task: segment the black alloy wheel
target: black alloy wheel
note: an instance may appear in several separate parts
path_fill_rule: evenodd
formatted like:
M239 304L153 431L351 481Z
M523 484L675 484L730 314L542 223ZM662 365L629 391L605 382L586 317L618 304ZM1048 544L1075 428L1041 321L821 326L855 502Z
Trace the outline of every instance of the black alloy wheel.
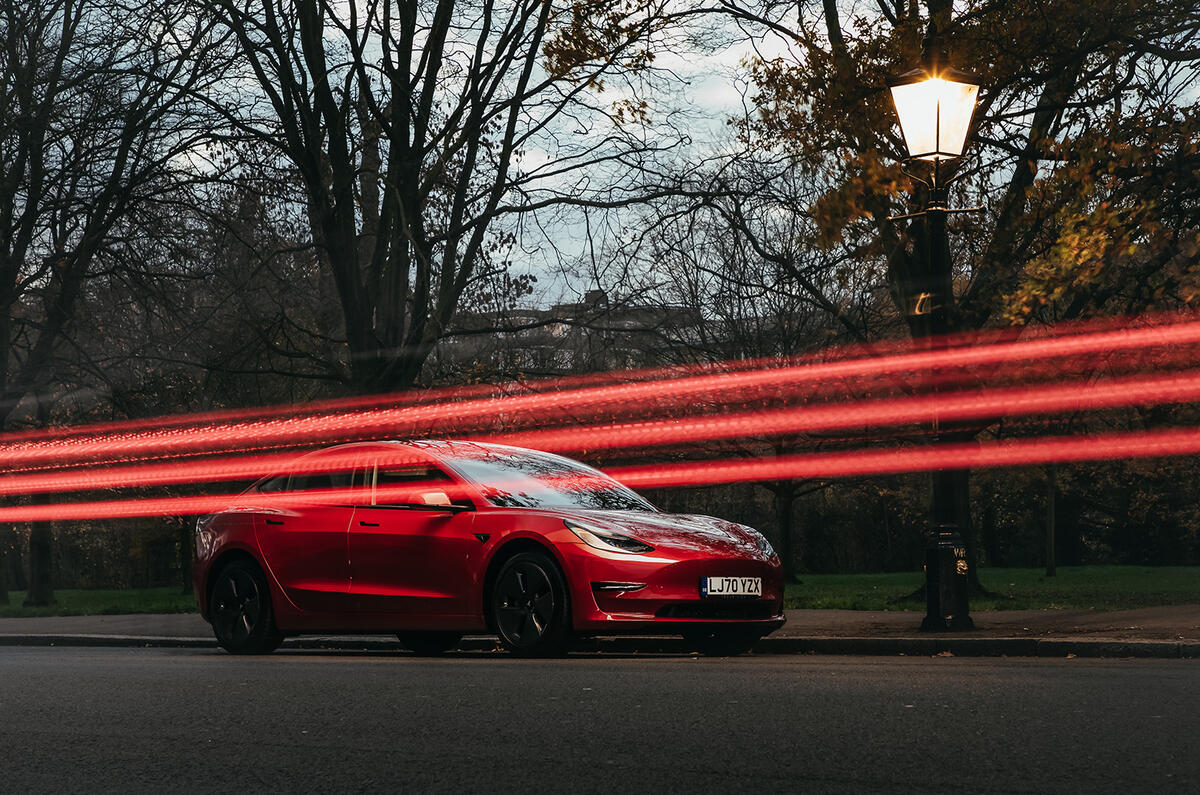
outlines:
M683 636L688 648L708 656L729 657L747 653L762 636L761 630L741 627L719 627L711 629L700 629L684 632Z
M568 650L572 636L569 599L566 582L556 563L545 554L537 552L518 553L504 563L497 574L491 594L492 621L502 645L514 654L533 657L561 656Z
M413 631L397 633L397 637L404 646L419 656L436 656L456 648L463 637L461 633L441 631Z
M243 654L268 653L277 649L284 637L275 624L269 592L265 578L257 565L247 560L235 560L223 567L218 574L211 592L209 616L219 645L230 653Z

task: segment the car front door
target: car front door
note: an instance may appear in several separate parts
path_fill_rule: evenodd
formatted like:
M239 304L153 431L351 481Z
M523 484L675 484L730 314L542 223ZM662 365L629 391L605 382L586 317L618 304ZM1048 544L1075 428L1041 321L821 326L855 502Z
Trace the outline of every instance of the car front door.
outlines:
M315 504L303 497L305 491L364 487L365 471L360 469L348 469L341 471L286 475L264 482L262 491L273 492L274 507L257 512L255 518L256 536L268 569L293 604L301 610L319 612L337 612L350 608L349 529L355 508L349 500ZM294 494L298 500L292 504L285 498Z
M356 507L350 529L351 589L357 609L378 613L391 613L418 619L466 614L473 554L480 554L481 544L471 533L474 513L464 501L450 505L455 482L436 465L408 464L402 466L379 465L368 471L367 480L372 489L371 504ZM391 496L380 496L390 490Z

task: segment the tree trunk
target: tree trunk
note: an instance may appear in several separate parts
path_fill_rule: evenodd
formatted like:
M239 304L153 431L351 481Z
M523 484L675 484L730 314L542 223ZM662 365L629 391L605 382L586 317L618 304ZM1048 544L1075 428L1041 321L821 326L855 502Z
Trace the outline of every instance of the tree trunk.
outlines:
M1060 486L1056 492L1055 509L1055 544L1057 561L1065 566L1078 566L1083 564L1083 543L1080 524L1083 505L1079 496L1068 491L1064 492Z
M182 592L187 594L192 588L192 570L194 551L193 535L190 524L186 521L181 521L179 533L180 564Z
M1050 577L1056 576L1056 555L1055 551L1056 531L1056 508L1057 486L1055 467L1050 464L1047 468L1047 475L1045 545L1045 576Z
M22 558L22 534L15 528L9 528L8 533L8 542L6 548L8 552L7 559L7 580L9 588L14 591L24 591L28 589L28 584L25 574Z
M795 552L794 525L794 505L796 489L795 484L791 482L781 482L774 485L773 489L777 519L780 536L780 548L779 553L784 570L785 582L793 582L796 571L794 556Z
M997 526L997 510L993 501L989 500L983 512L981 534L985 553L990 567L1001 567L1005 565L1005 557Z
M25 590L25 584L23 574L20 569L20 535L14 527L8 526L0 530L0 605L10 605L10 589L18 591Z
M23 604L27 607L47 606L56 604L52 582L52 561L53 527L51 523L41 522L33 525L30 535L30 569L29 588Z

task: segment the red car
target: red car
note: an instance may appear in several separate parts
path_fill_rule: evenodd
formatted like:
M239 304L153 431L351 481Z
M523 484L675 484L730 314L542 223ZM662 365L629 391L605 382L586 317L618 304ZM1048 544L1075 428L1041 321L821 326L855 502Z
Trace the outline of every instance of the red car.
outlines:
M342 445L302 456L288 471L259 480L225 510L197 521L194 584L198 603L222 647L234 653L272 652L287 634L347 632L395 632L412 651L431 655L454 648L465 633L495 633L508 650L526 656L565 654L574 636L619 633L681 634L705 653L739 653L784 623L782 563L762 534L748 527L708 516L664 514L636 493L601 472L567 458L533 450L464 441L412 441Z

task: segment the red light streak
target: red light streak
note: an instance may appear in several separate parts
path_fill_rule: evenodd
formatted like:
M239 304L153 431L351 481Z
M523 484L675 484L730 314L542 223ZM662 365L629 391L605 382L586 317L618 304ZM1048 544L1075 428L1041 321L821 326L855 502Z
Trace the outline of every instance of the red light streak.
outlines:
M366 454L362 448L341 453L332 452L311 459L305 458L294 452L131 465L0 477L0 495L27 494L157 486L222 481L253 480L285 470L290 474L325 473L348 469L362 464ZM371 450L372 459L385 466L428 462L427 458L416 456L400 448L393 450Z
M626 415L640 407L729 396L741 390L768 388L794 389L798 384L820 384L839 379L873 377L963 367L1015 363L1200 343L1200 322L1194 321L1168 326L1116 330L1069 337L1058 337L936 351L926 351L876 358L847 360L567 390L510 397L491 397L446 404L406 406L350 412L332 416L320 415L231 424L221 427L189 427L150 431L128 436L93 436L0 444L0 458L10 470L45 464L75 464L102 457L113 459L188 454L258 446L273 448L398 435L459 435L495 423L497 415L518 418L522 424L531 425L572 412L608 408Z
M943 470L1030 465L1105 460L1152 458L1194 454L1200 451L1200 428L1152 432L1145 431L1077 437L1050 437L983 443L965 443L934 445L904 449L860 450L818 454L800 454L767 459L705 461L668 465L618 467L607 469L612 476L633 487L655 488L788 479L821 479Z
M384 407L456 400L501 392L507 385L475 384L477 385L445 387L380 395L360 396L309 403L245 409L226 409L132 420L124 420L59 428L22 430L3 434L0 439L4 443L25 443L66 440L81 437L102 437L110 435L181 428L190 428L234 421L251 422L293 416L308 416Z
M0 461L11 474L0 477L0 495L79 491L254 479L274 471L334 471L361 462L362 451L323 455L301 464L287 448L400 435L465 437L550 450L615 450L800 433L889 427L937 421L948 423L1200 400L1200 373L1112 378L1098 382L1005 387L735 411L732 403L785 402L872 388L872 380L913 373L924 387L934 371L943 385L977 376L955 369L1008 365L1006 379L1061 374L1111 356L1116 369L1139 364L1153 350L1152 365L1193 364L1200 339L1200 320L1182 323L1135 328L1121 327L1011 342L1012 331L999 332L1000 343L970 346L971 338L957 338L964 347L904 352L868 358L846 358L844 348L833 361L764 361L586 376L523 386L527 394L503 397L495 387L473 387L324 403L298 414L295 407L229 412L8 436L0 445ZM1200 451L1200 430L1171 431L893 449L864 449L769 458L632 466L609 470L632 486L645 488L780 479L845 477L947 469L1192 454ZM0 507L0 521L35 521L209 513L247 498L228 495L142 498ZM296 492L253 496L255 506L297 504ZM385 464L412 462L411 453L382 453ZM212 426L227 415L255 419ZM121 465L96 467L106 456ZM427 403L431 396L457 402Z
M1173 456L1200 453L1200 428L1152 432L1138 432L1080 437L1053 437L988 443L948 444L902 449L858 450L816 454L804 454L766 459L742 459L647 465L612 468L608 472L628 485L640 488L657 488L788 479L822 479L938 470ZM0 507L0 522L29 522L203 514L226 510L285 509L303 504L354 500L351 490L333 490L324 492L168 497ZM360 502L368 493L356 492ZM400 491L411 495L411 485Z
M371 503L371 491L361 488L314 490L299 492L225 494L220 495L177 496L119 500L79 502L7 507L0 507L0 521L31 522L193 515L230 511L237 512L286 511L304 506L336 504L341 505L363 505ZM411 499L421 483L376 488L376 498L384 505L389 500L401 501ZM446 493L448 497L461 496L461 491L441 482L429 482L429 490Z
M1134 405L1155 405L1200 399L1200 372L1156 377L1116 379L1102 382L953 393L851 403L847 405L828 404L613 425L587 426L512 434L471 437L475 440L555 451L624 449L844 429L866 428L930 422L935 416L942 422L997 419L1003 417L1113 408ZM284 469L295 472L330 472L359 464L365 453L353 450L341 454L333 452L297 463L296 453L214 458L56 472L0 476L0 494L45 493L217 481L250 480ZM403 452L385 452L375 453L385 465L421 460Z
M70 440L81 442L144 431L190 428L200 430L213 423L237 421L254 422L272 418L297 418L358 410L451 401L482 396L503 397L505 392L543 393L566 388L709 375L826 362L831 356L842 361L863 357L879 358L911 352L914 344L906 339L848 346L784 359L753 359L671 366L558 377L495 385L452 386L394 394L339 399L308 404L246 409L231 409L139 420L129 420L63 428L27 430L0 435L0 451L15 444ZM1197 314L1165 313L1128 318L1120 317L1062 323L1050 328L982 330L944 337L938 343L941 349L1013 342L1018 335L1050 340L1106 332L1122 333L1139 326L1143 330L1193 322ZM1189 364L1196 358L1176 349L1165 353ZM282 445L256 444L244 450L278 449ZM1033 360L1023 370L1032 375ZM1117 346L1114 350L1124 350L1127 346Z
M580 450L607 450L845 429L866 428L929 422L935 418L942 423L1144 405L1159 405L1200 399L1200 373L1142 378L1115 379L1103 382L987 390L857 402L846 405L824 405L603 426L569 428L476 438L478 440L557 451Z

